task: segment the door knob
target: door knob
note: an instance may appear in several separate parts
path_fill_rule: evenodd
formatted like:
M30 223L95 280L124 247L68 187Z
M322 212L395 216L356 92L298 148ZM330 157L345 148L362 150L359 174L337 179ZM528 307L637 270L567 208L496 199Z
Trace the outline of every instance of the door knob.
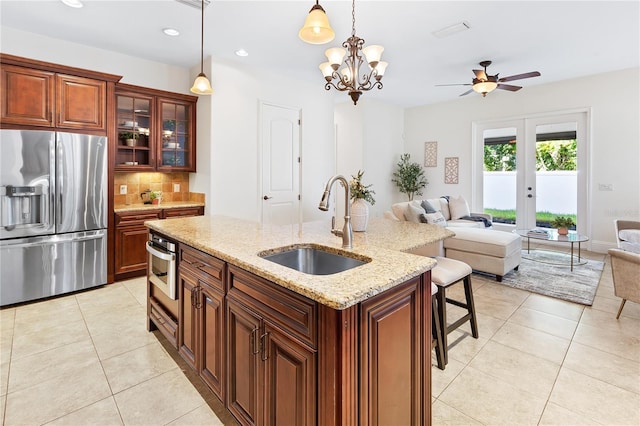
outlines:
M532 187L528 187L527 190L531 191L532 189Z
M264 199L265 201L272 198L273 197L271 197L264 195L263 197L263 201Z
M527 196L528 198L532 198L534 196L532 194L528 194Z

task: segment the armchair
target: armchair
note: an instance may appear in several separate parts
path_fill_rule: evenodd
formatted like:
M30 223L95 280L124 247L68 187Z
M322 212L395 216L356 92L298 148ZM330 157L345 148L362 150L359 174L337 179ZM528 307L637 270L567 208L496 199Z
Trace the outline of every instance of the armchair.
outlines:
M640 253L640 221L624 220L616 219L614 221L617 246L620 249L636 253Z
M626 301L630 300L633 302L640 303L640 254L617 249L609 249L608 252L611 258L611 264L615 295L622 298L616 318L618 320Z

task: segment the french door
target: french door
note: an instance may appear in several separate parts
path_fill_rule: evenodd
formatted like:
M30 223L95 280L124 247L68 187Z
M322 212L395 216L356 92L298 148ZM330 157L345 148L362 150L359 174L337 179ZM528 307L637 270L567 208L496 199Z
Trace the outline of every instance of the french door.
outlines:
M494 214L496 228L506 230L540 227L551 227L550 222L556 215L569 216L575 219L578 231L584 234L589 225L587 216L588 194L588 111L574 112L491 122L474 123L474 207Z

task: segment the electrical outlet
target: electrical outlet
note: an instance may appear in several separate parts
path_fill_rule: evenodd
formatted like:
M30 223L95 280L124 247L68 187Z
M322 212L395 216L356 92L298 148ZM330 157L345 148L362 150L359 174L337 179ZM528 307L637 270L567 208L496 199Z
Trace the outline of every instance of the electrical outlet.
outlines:
M613 191L613 184L606 184L600 183L598 186L599 191Z
M126 195L127 193L127 185L123 185L125 184L121 185L120 186L120 195Z
M180 184L178 183L174 183L173 186L173 192L180 192Z

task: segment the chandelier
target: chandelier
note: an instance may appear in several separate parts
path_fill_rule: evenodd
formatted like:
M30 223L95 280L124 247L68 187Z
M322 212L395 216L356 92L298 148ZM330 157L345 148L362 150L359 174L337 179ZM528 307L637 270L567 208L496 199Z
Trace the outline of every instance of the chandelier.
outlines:
M382 89L381 81L388 63L380 60L384 47L377 45L363 47L364 40L356 36L355 27L355 0L352 0L352 29L351 36L342 44L342 48L336 47L325 50L328 61L323 63L319 66L326 81L325 87L328 91L332 87L339 91L347 91L355 106L363 91L368 91L375 87ZM369 66L369 71L360 74L363 62L363 54Z

